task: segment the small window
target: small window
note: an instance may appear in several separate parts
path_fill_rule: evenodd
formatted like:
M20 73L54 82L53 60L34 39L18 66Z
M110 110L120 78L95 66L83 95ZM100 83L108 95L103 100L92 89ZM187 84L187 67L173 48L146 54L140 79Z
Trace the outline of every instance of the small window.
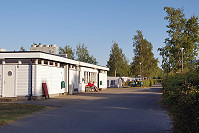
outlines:
M41 60L38 60L38 64L41 64Z
M44 61L44 64L47 65L48 65L48 61Z
M50 62L50 65L53 65L53 62Z
M61 63L60 66L62 68L64 68L64 64Z
M10 70L8 73L8 76L12 76L12 72Z
M111 80L111 85L115 85L115 80Z

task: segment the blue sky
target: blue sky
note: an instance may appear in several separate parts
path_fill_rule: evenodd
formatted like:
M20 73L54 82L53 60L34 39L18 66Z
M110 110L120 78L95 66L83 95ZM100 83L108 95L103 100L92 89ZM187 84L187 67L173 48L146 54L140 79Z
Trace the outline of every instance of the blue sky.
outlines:
M15 50L19 50L22 45L28 50L32 43L42 43L43 45L50 44L56 44L61 47L68 45L74 48L80 43L84 43L88 48L91 54L95 56L99 64L105 66L109 57L112 44L112 41L116 41L123 50L129 61L132 61L133 53L133 36L136 35L136 30L142 30L145 38L153 44L153 50L155 57L159 59L161 66L161 58L157 49L164 46L164 40L167 36L166 30L167 30L166 26L168 23L164 18L166 14L163 8L167 6L178 8L184 8L184 12L187 18L191 17L194 14L199 17L199 0L122 0L0 0L0 48L4 48L10 51Z

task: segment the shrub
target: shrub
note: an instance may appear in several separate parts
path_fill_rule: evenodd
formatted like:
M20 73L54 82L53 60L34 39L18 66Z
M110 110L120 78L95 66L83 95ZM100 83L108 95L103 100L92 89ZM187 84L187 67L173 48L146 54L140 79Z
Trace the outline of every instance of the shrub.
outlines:
M125 83L129 86L131 86L129 85L135 81L128 81Z
M143 80L143 86L146 87L150 87L150 80Z
M163 87L163 95L162 99L163 103L167 106L169 110L169 114L171 117L174 128L174 132L188 132L192 133L199 132L199 74L197 73L186 73L182 74L178 74L173 76L171 76L166 79L164 79L162 83Z
M146 87L150 87L155 84L156 84L156 80L155 79L151 79L149 80L143 80L143 86Z

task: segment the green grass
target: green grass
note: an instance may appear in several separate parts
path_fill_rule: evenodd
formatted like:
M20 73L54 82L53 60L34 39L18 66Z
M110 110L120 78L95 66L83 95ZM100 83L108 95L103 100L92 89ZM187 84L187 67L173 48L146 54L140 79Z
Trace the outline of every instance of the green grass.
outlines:
M0 103L0 126L5 125L20 118L21 116L32 113L33 112L38 111L45 108L45 106L35 105L24 104L12 103Z

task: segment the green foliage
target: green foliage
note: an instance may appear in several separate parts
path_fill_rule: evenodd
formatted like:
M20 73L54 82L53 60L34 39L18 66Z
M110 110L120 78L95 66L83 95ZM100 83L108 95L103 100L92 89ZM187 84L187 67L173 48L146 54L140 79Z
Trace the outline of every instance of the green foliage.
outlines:
M130 74L130 65L129 67L128 62L126 58L124 53L123 52L121 48L119 48L118 43L114 42L113 43L113 44L111 48L109 59L107 62L107 67L111 68L110 69L108 73L109 76L129 76Z
M130 85L130 84L134 83L134 81L126 81L126 83L129 87Z
M146 87L150 87L155 84L156 84L157 80L156 82L156 79L145 79L147 80L143 80L143 86Z
M93 64L98 64L97 59L96 61L96 57L95 59L94 56L89 54L88 48L83 44L79 44L76 48L77 61L78 60L84 62L90 63Z
M138 34L134 36L133 40L134 40L133 44L135 57L134 56L133 61L131 67L132 73L135 75L140 75L140 67L141 69L141 76L148 77L154 77L158 75L158 73L156 72L160 71L157 64L159 60L154 58L154 54L152 52L153 47L152 44L145 39L144 38L142 34L142 31L138 30L137 33ZM141 62L141 66L140 64Z
M182 9L177 9L170 7L165 7L164 9L168 15L164 18L170 23L166 26L169 30L166 32L169 34L169 38L165 38L165 47L161 48L158 49L163 59L162 62L162 67L164 70L164 72L169 73L173 71L174 73L178 71L181 69L182 63L182 51L180 51L180 48L184 48L183 53L183 66L185 69L189 69L190 65L190 61L194 60L197 55L197 51L199 50L199 42L198 44L199 38L199 31L198 18L193 15L190 19L186 19Z
M71 49L73 48L68 45L66 45L66 46L62 48L60 46L59 49L59 54L67 54L67 57L71 59L75 59L75 54L74 56L75 53L73 49Z
M146 87L150 87L150 80L143 80L143 86Z
M164 104L168 107L169 111L169 115L171 116L175 132L187 132L194 133L199 132L199 81L199 73L193 72L195 73L183 73L172 76L170 76L166 79L164 79L162 83L163 85L163 95L162 100Z
M22 46L21 45L20 51L25 51L25 48Z

